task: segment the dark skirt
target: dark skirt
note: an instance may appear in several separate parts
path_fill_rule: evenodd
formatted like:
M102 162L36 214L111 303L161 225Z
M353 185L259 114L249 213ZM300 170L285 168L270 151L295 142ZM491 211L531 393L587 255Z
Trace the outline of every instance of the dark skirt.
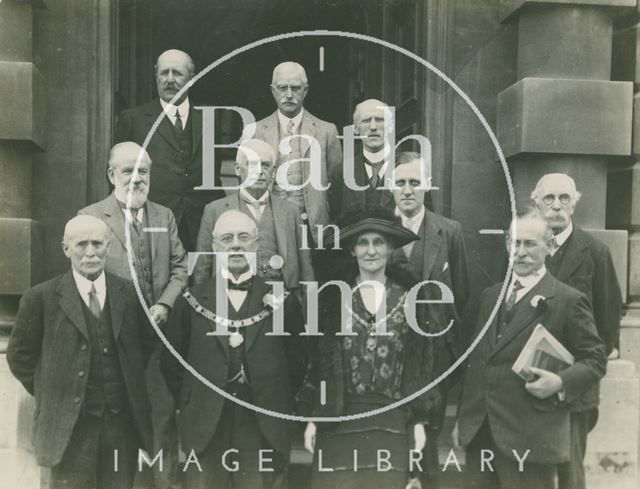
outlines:
M404 489L409 476L408 471L410 450L406 410L401 407L370 417L354 420L328 424L318 422L318 427L312 471L312 489ZM354 396L345 400L345 415L365 412L390 404L389 400L380 396Z

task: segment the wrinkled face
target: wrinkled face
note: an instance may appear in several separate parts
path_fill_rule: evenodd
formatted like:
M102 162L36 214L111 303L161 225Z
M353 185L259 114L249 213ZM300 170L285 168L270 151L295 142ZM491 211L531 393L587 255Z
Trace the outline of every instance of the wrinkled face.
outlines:
M568 179L561 178L549 179L540 187L540 194L536 201L536 206L547 220L555 233L561 232L568 226L575 209L577 203L574 192L574 187Z
M522 277L530 275L540 269L544 264L546 255L549 253L549 244L545 237L545 228L544 224L538 220L530 219L518 219L516 224L517 226L515 237L512 228L507 235L507 251L511 252L510 246L513 240L515 245L514 254L514 268L515 273Z
M246 256L242 253L256 253L258 245L257 231L251 220L245 216L237 216L240 218L229 218L215 227L213 235L213 251L228 253L228 268L230 272L236 274L243 273L249 269L249 263Z
M352 255L356 258L360 272L375 273L385 269L388 258L393 251L392 245L384 235L376 232L366 232L356 238L352 248Z
M423 206L424 198L426 192L424 188L420 188L421 180L421 160L415 160L410 163L406 163L396 167L394 173L394 183L398 188L392 190L396 205L401 212L408 217L412 217L418 213Z
M286 66L278 69L272 83L271 88L272 94L281 113L290 118L292 118L299 114L303 107L303 103L308 91L308 87L300 70L293 67Z
M105 227L99 223L74 228L65 239L63 243L63 250L65 254L71 261L72 266L74 270L86 278L92 281L96 279L103 271L109 246L109 238Z
M242 159L236 162L235 167L236 175L238 175L241 182L246 181L249 176L257 177L257 180L249 188L255 191L256 194L261 195L269 188L273 179L275 166L270 157L268 156L261 156L260 166L255 165L256 169L254 171L259 174L254 176L252 171L254 165L250 165L248 159Z
M149 190L150 172L150 161L142 158L136 172L136 159L133 157L112 163L108 170L108 176L115 189L116 198L122 202L126 203L130 186L132 186L132 208L140 208L145 204Z
M380 102L374 101L369 102L365 102L359 106L355 115L354 125L355 129L355 134L363 138L362 140L364 148L372 152L378 152L384 148L386 135L385 131L384 106L381 106Z
M187 84L191 78L188 61L184 54L172 52L168 52L162 54L158 60L156 70L156 77L157 89L159 97L166 102L170 102L177 92ZM174 103L178 106L187 96L185 92L185 95Z

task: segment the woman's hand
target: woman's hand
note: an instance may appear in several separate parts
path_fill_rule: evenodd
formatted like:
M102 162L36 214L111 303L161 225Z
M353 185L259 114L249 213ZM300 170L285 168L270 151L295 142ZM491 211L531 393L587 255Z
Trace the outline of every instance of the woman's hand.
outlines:
M414 425L414 436L415 444L414 449L417 451L422 451L426 443L426 435L425 430L423 424L419 423Z
M304 446L306 450L313 454L315 449L316 433L316 426L313 422L309 422L306 427L304 434Z

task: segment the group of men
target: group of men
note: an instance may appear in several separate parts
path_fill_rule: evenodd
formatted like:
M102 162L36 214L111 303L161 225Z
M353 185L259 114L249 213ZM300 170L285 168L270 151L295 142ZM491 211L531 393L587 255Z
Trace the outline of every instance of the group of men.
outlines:
M286 488L292 423L254 411L212 390L201 378L236 398L275 412L293 412L293 397L304 373L306 347L300 285L324 274L312 260L323 227L352 206L388 206L420 240L394 251L393 260L422 281L439 281L453 292L455 303L441 305L443 320L455 326L440 342L436 364L444 372L472 339L461 325L470 292L463 232L459 223L425 208L424 157L410 151L389 162L384 103L373 98L356 105L353 124L359 140L354 157L354 179L361 190L350 189L342 177L343 158L336 125L317 119L302 106L310 86L303 66L287 61L274 68L271 89L278 110L257 123L254 137L240 146L234 166L239 180L253 182L232 195L194 189L202 183L202 116L192 106L185 88L196 72L188 54L171 49L161 54L156 63L157 100L121 113L108 163L108 176L115 189L108 197L79 211L66 225L62 246L72 270L24 293L7 353L11 371L36 399L34 445L39 464L52 468L51 488L132 487L139 465L138 447L144 449L158 488L180 487L183 471L186 487L255 488ZM456 432L467 453L465 472L477 487L528 488L583 488L586 439L597 420L598 382L605 372L607 355L616 347L621 305L620 291L608 248L575 225L571 218L580 196L571 177L560 173L542 176L531 196L535 209L514 220L507 235L507 249L513 253L513 273L499 309L464 369ZM527 384L510 370L534 327L541 322L575 357L575 364L558 374L539 369ZM212 251L229 254L222 272L228 291L229 336L212 335L216 308L217 269ZM287 291L285 329L291 336L273 336L267 281L282 280ZM424 486L438 487L438 437L445 415L444 406L426 436ZM298 135L311 136L321 149L320 174L329 191L308 184L310 164L286 164L306 157L310 144ZM484 291L474 320L481 331L500 296L500 285ZM189 276L187 251L202 252ZM288 186L275 180L276 171L285 164ZM271 453L267 470L258 471L263 451ZM220 466L230 448L237 466ZM174 352L164 348L155 328L164 333ZM161 121L145 149L141 147L159 117ZM389 163L395 188L384 188ZM289 154L279 151L281 140L290 137ZM188 458L182 469L179 463L179 443ZM519 470L519 457L529 449L524 471ZM493 450L493 460L480 459L483 449ZM189 373L175 355L182 357L194 370ZM446 400L448 384L438 386ZM244 254L255 253L255 263Z

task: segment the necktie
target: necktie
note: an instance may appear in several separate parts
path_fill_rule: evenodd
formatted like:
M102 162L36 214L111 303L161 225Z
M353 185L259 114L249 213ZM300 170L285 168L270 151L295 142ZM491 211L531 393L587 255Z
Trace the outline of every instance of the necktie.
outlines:
M261 217L263 209L262 208L268 202L268 197L263 200L257 201L253 199L250 199L245 196L241 194L240 196L243 202L253 211L252 213L256 221L259 221Z
M176 109L175 118L175 126L179 133L183 131L183 124L181 118L180 113L178 109Z
M252 279L248 279L248 280L238 283L228 280L228 290L233 290L248 291L250 288L252 284Z
M294 121L291 119L290 119L287 126L287 132L288 136L290 136L294 134Z
M383 161L377 163L373 163L365 160L365 164L371 167L372 175L369 182L372 189L376 189L380 182L379 171L383 164Z
M557 240L555 236L554 236L551 241L550 246L551 246L550 255L553 256L554 256L557 251L559 247L558 241Z
M97 297L97 293L94 285L92 282L91 287L89 294L89 308L91 312L96 318L100 318L101 314L101 309L99 301Z
M517 292L524 287L517 279L513 285L512 291L505 303L505 312L510 313L516 303L517 296Z

